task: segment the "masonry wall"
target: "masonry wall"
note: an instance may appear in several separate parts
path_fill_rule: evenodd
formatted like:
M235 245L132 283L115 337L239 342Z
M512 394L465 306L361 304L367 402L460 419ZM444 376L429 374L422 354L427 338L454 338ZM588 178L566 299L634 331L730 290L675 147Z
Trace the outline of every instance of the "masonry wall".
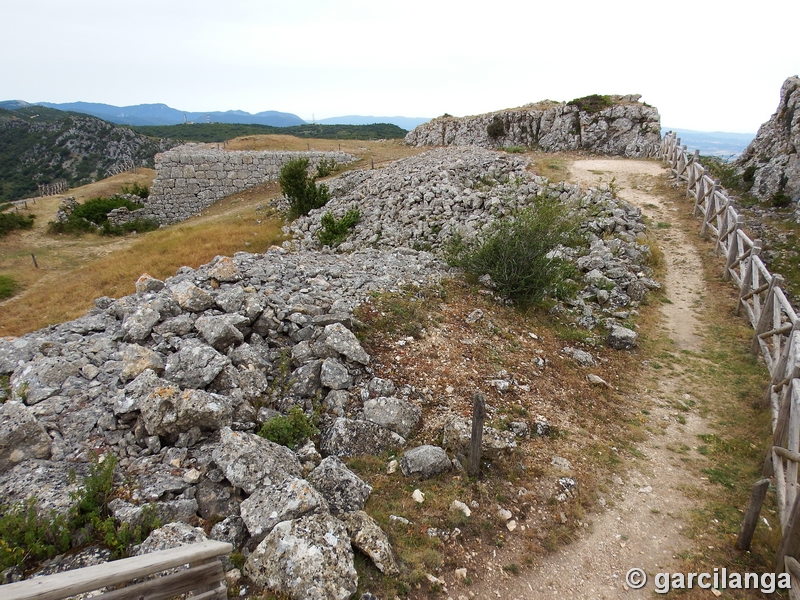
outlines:
M156 177L152 185L150 196L144 208L136 213L137 218L154 218L163 223L172 223L184 220L198 213L221 199L277 178L283 165L290 160L299 157L307 157L313 170L322 159L334 160L341 165L356 160L352 155L342 152L237 151L214 150L202 145L188 144L156 155L155 161Z

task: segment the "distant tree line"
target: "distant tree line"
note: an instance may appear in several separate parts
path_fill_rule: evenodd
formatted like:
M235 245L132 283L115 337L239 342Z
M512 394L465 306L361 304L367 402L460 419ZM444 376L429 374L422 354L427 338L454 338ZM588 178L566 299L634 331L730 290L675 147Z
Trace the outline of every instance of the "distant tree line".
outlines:
M393 124L349 125L330 125L310 124L282 127L254 124L198 123L196 124L182 124L166 126L135 126L130 128L138 133L149 136L183 141L206 142L223 142L238 137L252 135L277 134L291 135L302 138L353 140L399 139L405 137L407 131Z

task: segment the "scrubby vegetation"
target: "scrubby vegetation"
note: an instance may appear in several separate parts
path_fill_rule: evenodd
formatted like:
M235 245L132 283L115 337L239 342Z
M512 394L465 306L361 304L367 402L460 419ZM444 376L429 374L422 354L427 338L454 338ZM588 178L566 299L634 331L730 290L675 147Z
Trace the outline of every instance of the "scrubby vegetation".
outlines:
M102 462L98 461L91 464L89 473L82 481L78 491L72 495L73 504L65 514L52 511L45 513L34 496L25 502L0 505L0 569L16 566L26 568L70 549L76 541L93 542L108 547L116 558L126 556L131 546L140 543L159 524L152 509L143 511L142 523L133 527L126 523L118 525L109 511L108 504L114 493L114 472L117 462L115 455L107 454Z
M337 219L329 212L322 216L321 221L322 228L317 234L318 238L323 245L333 247L340 245L346 239L350 232L360 220L360 210L353 209L348 211L342 218Z
M315 183L316 177L310 176L308 172L309 162L308 158L299 158L288 161L281 169L278 180L283 195L289 202L289 218L296 218L307 214L313 209L319 208L325 205L329 199L329 191L327 185Z
M591 113L599 112L612 106L613 102L610 96L593 94L591 95L571 100L567 104L571 106L576 106L581 111Z
M132 211L138 209L142 206L125 198L115 197L109 198L93 198L77 206L69 215L66 221L60 222L51 222L48 229L52 233L64 233L78 235L91 232L106 235L122 235L126 233L152 231L158 228L158 222L152 219L139 219L120 225L112 225L108 217L109 213L115 209L124 207Z
M143 199L149 197L150 190L146 185L140 184L138 182L134 182L129 185L124 185L121 190L121 194L127 194L137 196Z
M495 116L492 120L487 127L487 134L491 139L496 139L505 135L506 131L505 126L502 120L499 116Z
M0 215L0 238L15 230L26 229L31 229L33 226L35 215L31 214L27 215L23 215L13 212L2 212Z
M18 287L16 281L10 276L4 275L0 275L0 300L6 299L12 297L16 292Z
M515 215L497 220L471 241L465 241L459 234L452 238L445 251L449 263L465 270L468 275L476 279L488 275L492 284L499 293L522 307L540 302L547 296L561 297L567 291L569 278L574 268L568 261L561 258L557 250L561 246L574 246L580 241L580 236L577 222L564 206L556 202L540 198Z
M276 443L294 449L319 432L314 423L299 406L295 406L285 415L279 415L264 423L259 431L258 435Z
M303 138L358 140L401 139L406 135L407 131L392 124L350 125L327 125L311 124L283 127L253 124L204 123L206 124L183 124L167 126L141 126L131 127L135 131L144 135L183 141L214 142L222 142L238 137L255 135L276 134L290 135Z

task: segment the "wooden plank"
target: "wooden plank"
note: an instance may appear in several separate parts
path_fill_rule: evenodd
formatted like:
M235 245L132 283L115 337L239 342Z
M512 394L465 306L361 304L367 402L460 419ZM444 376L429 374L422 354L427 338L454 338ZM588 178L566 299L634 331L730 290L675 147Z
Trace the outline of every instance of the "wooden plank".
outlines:
M154 579L139 583L117 590L105 593L100 596L101 600L163 600L192 591L197 591L209 583L213 584L213 588L219 587L220 581L224 580L224 571L220 561L216 559L212 562Z
M58 600L62 598L122 583L193 562L230 553L234 549L231 544L210 540L203 542L93 566L44 577L36 578L2 586L3 600Z
M784 560L784 565L787 571L790 575L791 587L789 596L791 600L796 600L800 599L800 564L796 559L791 556L786 556Z
M782 572L785 567L785 562L784 560L786 556L797 556L800 551L800 497L799 497L792 506L790 514L783 532L783 538L779 549L776 555L775 568L776 573Z
M739 535L736 543L736 547L741 550L749 550L763 503L770 483L769 479L761 479L755 483L752 489L747 509Z

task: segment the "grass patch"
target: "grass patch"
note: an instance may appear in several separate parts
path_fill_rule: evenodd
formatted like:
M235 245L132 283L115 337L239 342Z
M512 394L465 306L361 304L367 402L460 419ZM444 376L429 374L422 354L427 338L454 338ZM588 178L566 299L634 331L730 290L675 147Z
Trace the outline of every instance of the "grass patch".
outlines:
M408 286L397 292L386 292L372 295L368 300L356 309L355 314L365 325L358 334L362 341L370 341L380 334L399 335L406 337L421 338L428 326L439 303L447 298L445 287L419 288Z
M4 275L0 275L0 301L11 297L17 293L19 287L15 280L10 276Z

